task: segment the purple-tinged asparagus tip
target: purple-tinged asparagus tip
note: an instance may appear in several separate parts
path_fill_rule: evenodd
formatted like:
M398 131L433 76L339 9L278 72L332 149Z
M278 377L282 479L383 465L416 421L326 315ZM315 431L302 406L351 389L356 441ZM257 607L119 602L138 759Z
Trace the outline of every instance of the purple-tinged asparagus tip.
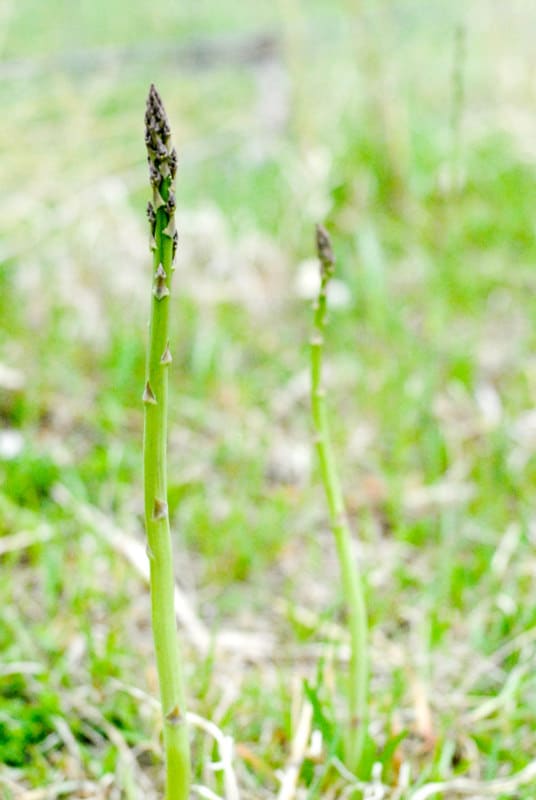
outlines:
M177 166L177 153L171 145L169 123L163 102L155 86L151 84L146 104L145 121L145 141L147 148L151 184L160 187L162 181L169 178L172 182L175 175Z
M335 262L335 258L332 247L330 236L324 226L317 224L316 227L316 247L317 253L321 266L322 277L325 279L329 278L333 274Z

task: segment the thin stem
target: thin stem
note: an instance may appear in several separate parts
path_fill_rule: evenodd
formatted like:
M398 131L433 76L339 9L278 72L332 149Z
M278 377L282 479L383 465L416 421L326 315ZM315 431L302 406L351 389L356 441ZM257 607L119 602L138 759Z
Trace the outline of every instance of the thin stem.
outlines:
M341 486L332 448L322 375L323 350L327 311L327 288L334 271L335 262L328 234L323 227L317 226L317 250L321 268L321 286L314 308L314 332L311 342L311 403L316 447L342 576L342 587L348 615L350 639L350 658L348 680L348 722L345 739L345 758L350 769L357 770L361 761L367 728L367 690L368 682L367 627L367 616L361 575L352 553L352 545Z
M153 282L145 386L143 398L145 412L144 439L144 480L145 518L148 541L153 633L164 723L164 741L166 757L166 800L188 800L190 783L190 759L183 670L178 638L174 606L174 575L167 501L167 457L168 370L172 359L169 347L169 301L171 277L176 246L176 234L174 224L175 197L173 192L177 161L176 151L171 147L169 126L163 104L155 88L151 86L147 102L145 135L154 201L148 207L153 255Z

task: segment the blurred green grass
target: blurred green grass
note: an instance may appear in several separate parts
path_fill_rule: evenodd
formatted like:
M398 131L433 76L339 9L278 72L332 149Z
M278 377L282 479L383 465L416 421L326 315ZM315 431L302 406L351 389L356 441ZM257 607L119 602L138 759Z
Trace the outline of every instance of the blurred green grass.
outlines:
M69 779L103 785L111 774L121 796L137 797L132 781L148 796L158 784L158 729L150 705L118 699L113 680L155 693L146 589L132 567L58 501L53 488L59 482L141 541L141 408L148 261L144 217L147 189L141 128L145 93L154 79L166 101L181 156L178 221L182 237L175 287L175 353L170 442L170 494L181 583L209 627L245 630L277 640L273 658L204 660L187 641L192 707L220 724L239 741L239 777L253 797L274 796L276 775L289 753L301 680L314 681L318 644L344 639L336 570L319 481L306 456L293 465L294 452L310 453L306 366L311 312L298 287L312 253L312 224L322 217L334 235L344 300L332 313L328 346L330 401L345 490L367 575L373 649L372 716L377 758L400 729L410 732L401 749L416 782L467 773L487 780L523 768L534 749L534 639L535 333L534 95L528 76L534 57L527 34L535 14L525 6L438 9L421 3L261 3L128 4L7 3L3 18L0 102L7 111L2 128L0 276L0 410L3 434L22 435L14 455L5 444L0 466L3 538L49 525L52 539L3 553L0 601L5 610L0 681L0 760L6 793ZM308 761L301 777L313 798L327 791L326 761ZM461 106L455 109L456 29L465 30ZM195 737L199 781L207 745ZM331 704L329 668L317 692ZM433 720L426 739L422 702ZM201 43L207 56L202 64L193 55ZM268 53L256 44L259 33L269 42ZM395 781L395 758L384 773Z

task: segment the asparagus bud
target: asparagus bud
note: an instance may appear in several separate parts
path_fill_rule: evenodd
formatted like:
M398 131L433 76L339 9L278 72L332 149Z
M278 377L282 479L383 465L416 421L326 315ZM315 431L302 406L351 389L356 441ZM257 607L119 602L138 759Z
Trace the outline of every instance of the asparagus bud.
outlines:
M316 230L316 242L317 254L320 262L321 270L321 278L329 281L334 271L335 259L329 235L326 229L321 225L317 223Z
M147 550L150 562L152 621L163 716L166 763L166 800L188 800L190 783L190 760L188 734L186 726L184 677L176 625L174 605L174 579L171 538L168 515L166 454L167 444L168 370L172 360L169 344L169 318L170 283L176 246L174 184L177 167L177 153L171 145L169 124L162 101L155 87L151 85L147 101L145 120L145 134L152 198L147 207L150 230L150 246L153 253L153 273L151 307L145 386L143 393L144 413L144 473L145 519L148 541Z

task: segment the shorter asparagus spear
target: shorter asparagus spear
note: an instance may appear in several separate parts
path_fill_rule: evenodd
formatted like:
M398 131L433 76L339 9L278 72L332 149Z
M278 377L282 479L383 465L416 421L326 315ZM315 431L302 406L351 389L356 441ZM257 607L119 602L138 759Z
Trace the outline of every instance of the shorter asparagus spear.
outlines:
M342 586L348 614L350 638L350 659L348 681L348 717L344 740L346 765L354 771L358 771L363 751L367 728L367 695L368 673L367 638L367 617L361 575L352 553L351 539L339 477L332 449L324 389L322 383L322 362L327 310L327 288L334 272L335 260L329 235L323 226L316 225L316 246L320 267L321 280L319 294L314 306L314 331L311 341L311 404L316 446L342 577Z

